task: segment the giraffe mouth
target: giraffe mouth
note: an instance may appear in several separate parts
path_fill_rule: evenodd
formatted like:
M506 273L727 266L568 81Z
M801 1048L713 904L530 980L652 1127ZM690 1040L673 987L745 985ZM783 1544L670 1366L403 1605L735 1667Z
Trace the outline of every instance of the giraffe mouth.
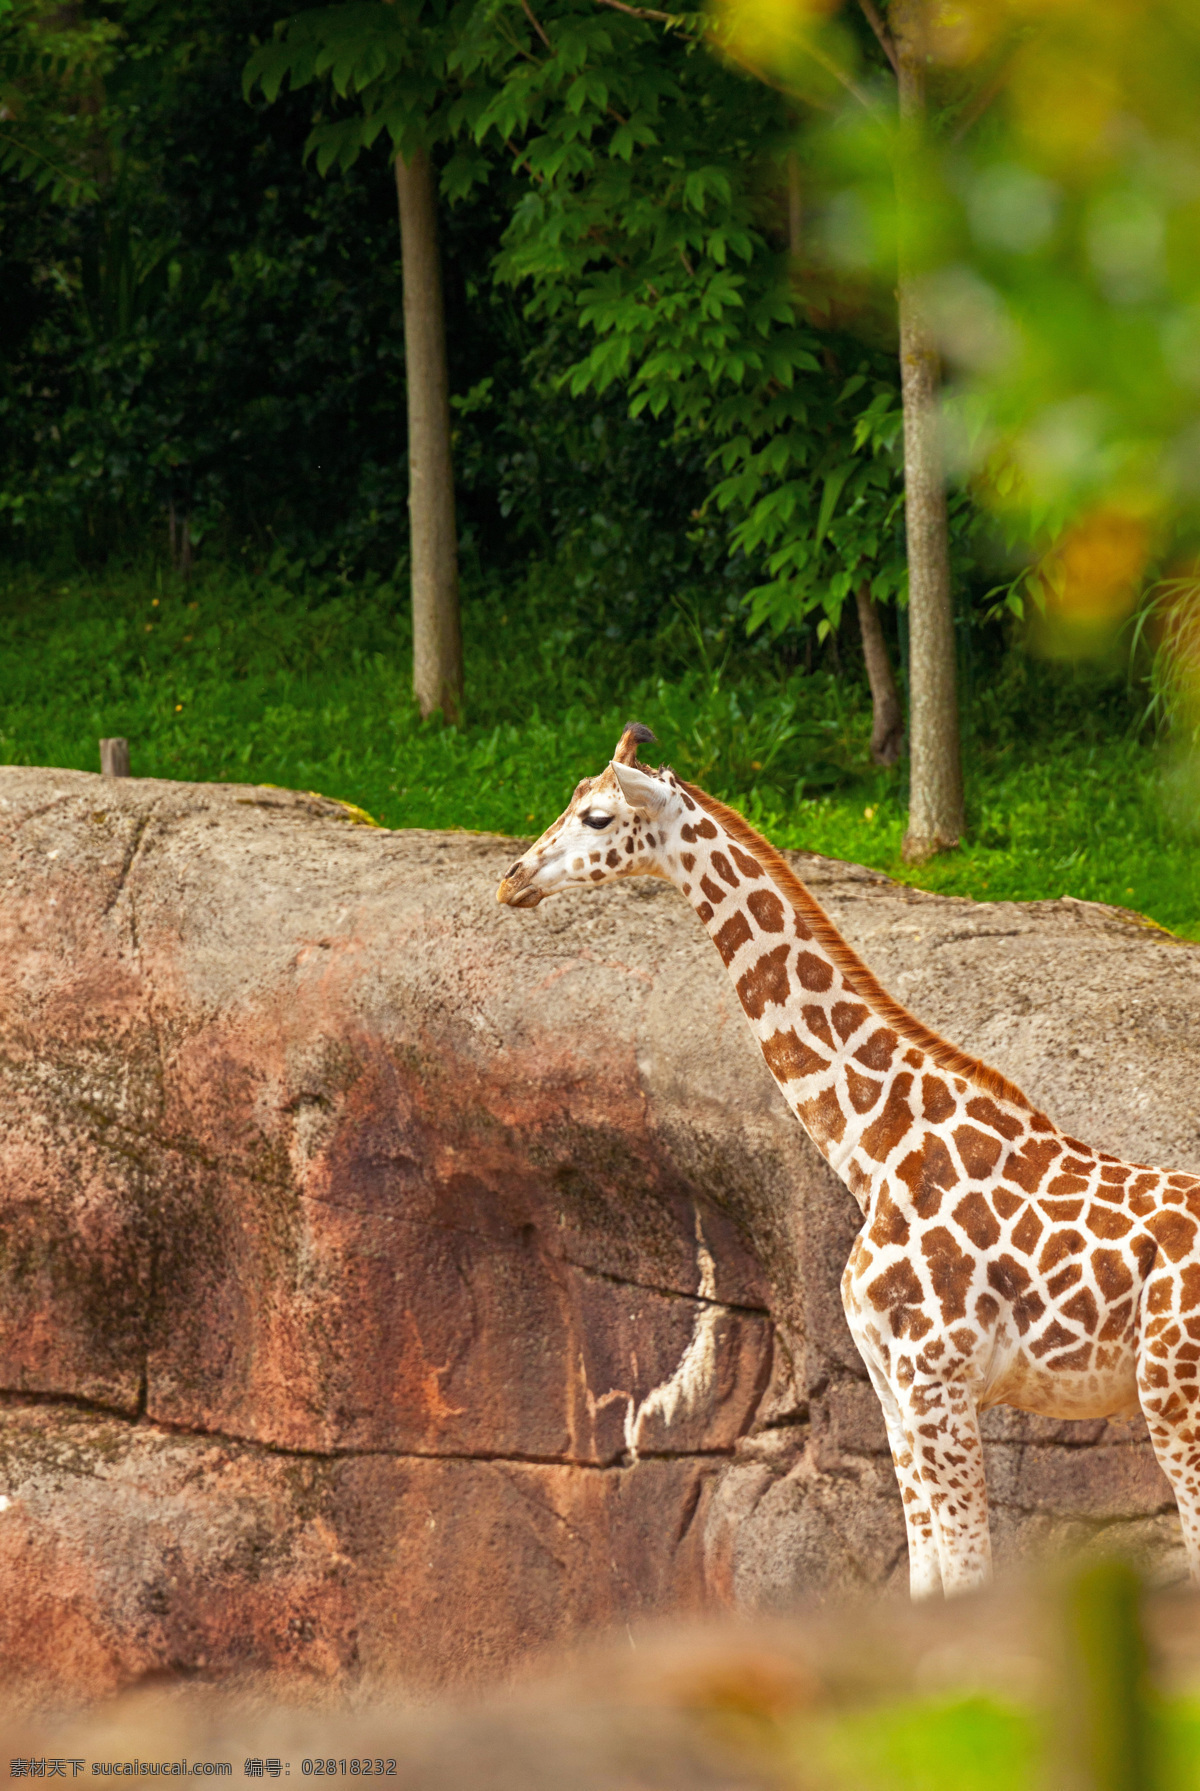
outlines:
M523 909L536 907L543 899L543 893L531 887L522 888L514 877L510 875L502 880L497 890L497 901L501 904Z

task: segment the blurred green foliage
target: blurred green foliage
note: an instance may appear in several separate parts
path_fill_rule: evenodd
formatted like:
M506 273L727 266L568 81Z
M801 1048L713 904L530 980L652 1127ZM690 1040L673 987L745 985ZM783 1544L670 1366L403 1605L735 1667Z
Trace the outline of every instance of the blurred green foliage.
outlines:
M1140 585L1166 568L1190 569L1200 541L1200 137L1200 14L1190 0L963 0L952 8L926 4L929 129L912 138L901 129L881 47L864 34L859 8L816 0L720 0L714 34L743 65L768 74L795 96L820 248L830 268L890 290L900 249L921 282L922 299L951 375L947 398L948 437L955 474L1036 565L1002 593L1019 613L1026 603L1061 614L1064 650L1101 651L1135 603ZM1068 528L1081 534L1074 556L1056 551Z

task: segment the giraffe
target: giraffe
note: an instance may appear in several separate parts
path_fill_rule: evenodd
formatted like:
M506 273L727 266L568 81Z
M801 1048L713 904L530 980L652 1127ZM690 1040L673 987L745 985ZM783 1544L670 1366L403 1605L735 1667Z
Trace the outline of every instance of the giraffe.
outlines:
M630 722L605 770L578 783L567 809L511 868L496 891L499 902L524 909L563 889L650 874L674 882L709 932L784 1100L858 1203L864 1217L840 1285L849 1326L881 1405L903 1504L913 1598L965 1591L989 1582L991 1553L979 1412L998 1403L1062 1419L1144 1414L1158 1460L1176 1496L1193 1581L1200 1577L1200 1177L1118 1160L1065 1134L1001 1073L942 1039L889 996L782 856L737 813L663 767L639 764L636 749L654 736Z

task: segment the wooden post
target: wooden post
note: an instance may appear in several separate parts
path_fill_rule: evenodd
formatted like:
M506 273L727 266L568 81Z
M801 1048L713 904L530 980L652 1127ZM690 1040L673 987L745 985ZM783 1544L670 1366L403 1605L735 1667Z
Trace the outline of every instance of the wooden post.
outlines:
M1152 1791L1152 1786L1168 1782L1155 1769L1155 1747L1146 1645L1141 1622L1141 1586L1130 1564L1111 1560L1083 1569L1066 1590L1067 1645L1060 1721L1054 1725L1059 1754L1052 1779L1067 1791Z
M101 775L112 778L127 777L131 776L129 748L127 739L121 737L101 738L100 743Z

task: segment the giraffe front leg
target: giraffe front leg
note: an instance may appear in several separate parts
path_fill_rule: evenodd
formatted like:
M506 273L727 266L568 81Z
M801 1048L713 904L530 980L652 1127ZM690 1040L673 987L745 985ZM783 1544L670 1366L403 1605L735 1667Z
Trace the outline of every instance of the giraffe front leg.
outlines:
M923 1479L912 1440L906 1429L901 1405L887 1379L874 1363L868 1359L867 1368L881 1406L902 1503L908 1545L910 1597L915 1601L940 1595L943 1589L936 1526L928 1488Z
M982 1444L974 1400L968 1388L960 1382L917 1378L895 1391L924 1494L932 1510L942 1586L947 1595L973 1590L991 1583L991 1550Z

